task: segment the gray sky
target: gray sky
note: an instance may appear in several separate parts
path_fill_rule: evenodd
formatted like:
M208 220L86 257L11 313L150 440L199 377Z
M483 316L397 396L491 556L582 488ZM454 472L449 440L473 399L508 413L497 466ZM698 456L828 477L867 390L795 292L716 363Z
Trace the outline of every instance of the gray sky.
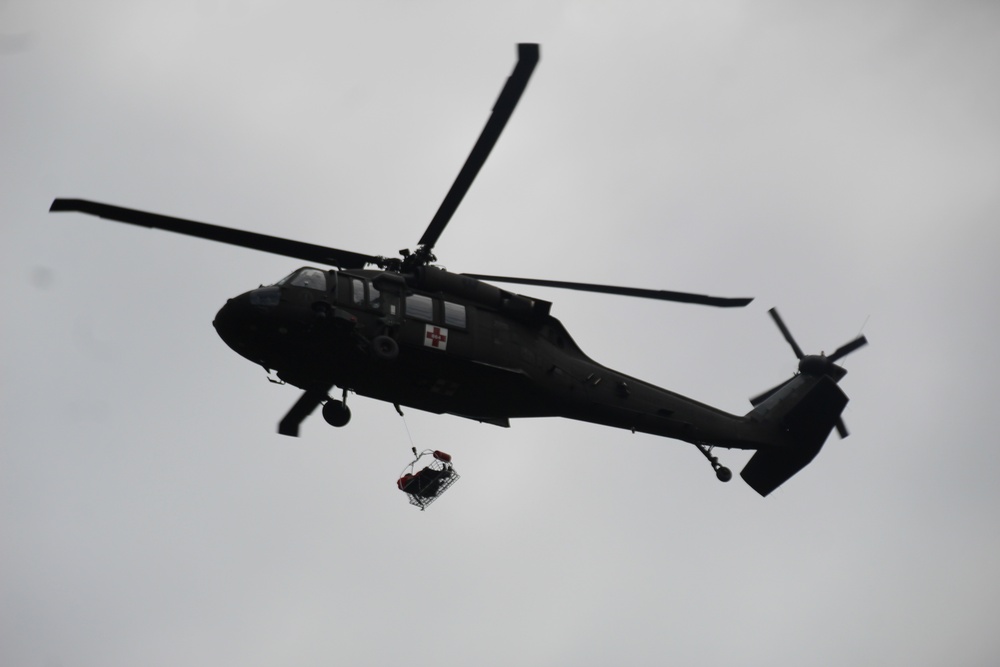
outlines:
M694 665L993 664L1000 653L998 452L992 415L997 400L1000 177L1000 13L994 3L348 2L9 2L0 5L0 275L6 288L0 294L0 664L21 666L242 665ZM289 273L293 260L72 214L47 215L52 197L82 197L380 255L414 245L456 174L514 63L516 41L540 41L542 60L509 127L435 251L451 270L623 284L758 298L741 312L538 289L587 353L607 365L733 412L748 411L747 398L789 376L796 363L765 310L776 304L806 351L832 350L864 330L872 344L847 359L848 440L832 438L813 464L765 500L738 480L722 486L696 450L678 442L559 420L515 422L509 430L409 410L405 426L390 406L355 397L351 426L335 432L315 416L295 441L274 432L297 392L274 385L217 339L210 321L226 298ZM425 514L409 506L393 484L409 457L407 427L417 447L451 451L463 479ZM722 451L723 462L738 471L748 455Z

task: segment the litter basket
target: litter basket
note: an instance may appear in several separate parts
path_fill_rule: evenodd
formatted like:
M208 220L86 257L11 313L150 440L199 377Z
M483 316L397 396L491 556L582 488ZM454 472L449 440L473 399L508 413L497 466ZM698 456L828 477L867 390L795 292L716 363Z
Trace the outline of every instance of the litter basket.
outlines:
M459 479L459 475L453 468L450 455L439 451L424 450L407 467L397 481L397 487L408 495L410 504L419 507L422 511L439 497ZM415 472L416 466L420 459L429 455L434 459L426 466Z

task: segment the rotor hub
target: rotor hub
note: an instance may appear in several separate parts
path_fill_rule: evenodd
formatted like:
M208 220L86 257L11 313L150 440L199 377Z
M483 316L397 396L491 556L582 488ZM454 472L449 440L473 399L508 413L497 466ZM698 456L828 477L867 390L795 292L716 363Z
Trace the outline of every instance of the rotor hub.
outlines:
M828 373L830 369L834 364L827 358L823 355L806 355L799 361L799 371L805 374L814 375L820 375Z

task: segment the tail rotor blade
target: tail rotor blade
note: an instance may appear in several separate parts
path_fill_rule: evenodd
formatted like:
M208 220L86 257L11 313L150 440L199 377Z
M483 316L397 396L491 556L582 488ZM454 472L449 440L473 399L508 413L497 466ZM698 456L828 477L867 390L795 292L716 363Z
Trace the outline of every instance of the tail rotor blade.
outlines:
M835 361L866 345L868 340L862 335L850 342L840 347L827 358L831 361Z
M750 399L751 405L755 407L766 400L786 386L794 378L790 378L776 386Z
M797 358L801 360L804 356L804 354L794 339L778 313L777 308L773 308L768 311L774 321L793 350Z

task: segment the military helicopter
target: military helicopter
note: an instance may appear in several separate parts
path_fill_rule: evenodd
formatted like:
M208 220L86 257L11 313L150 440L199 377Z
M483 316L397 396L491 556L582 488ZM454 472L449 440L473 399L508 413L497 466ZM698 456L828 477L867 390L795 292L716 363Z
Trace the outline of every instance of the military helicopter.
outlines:
M325 267L301 267L272 285L259 287L228 300L213 320L218 334L234 351L304 392L279 423L278 433L297 437L300 423L321 404L324 419L335 428L349 423L348 392L433 413L454 415L506 427L512 418L563 417L682 440L694 444L708 460L722 482L733 476L713 455L713 447L757 450L740 474L760 495L767 495L813 460L834 427L843 436L848 435L840 416L848 400L837 384L847 372L834 362L867 343L862 335L828 355L804 355L775 309L770 313L800 361L796 375L752 400L753 409L744 416L730 414L601 365L582 353L563 324L550 314L551 303L496 287L492 282L552 287L723 307L742 307L752 300L648 289L452 272L435 265L433 249L510 118L540 57L538 44L518 44L518 60L466 162L414 250L401 250L398 258L364 254L79 199L55 198L49 211L74 211L150 228L156 228L291 257ZM336 387L342 391L340 399L330 397Z

